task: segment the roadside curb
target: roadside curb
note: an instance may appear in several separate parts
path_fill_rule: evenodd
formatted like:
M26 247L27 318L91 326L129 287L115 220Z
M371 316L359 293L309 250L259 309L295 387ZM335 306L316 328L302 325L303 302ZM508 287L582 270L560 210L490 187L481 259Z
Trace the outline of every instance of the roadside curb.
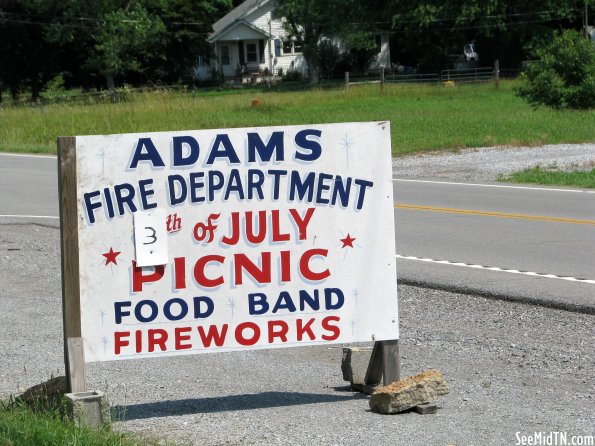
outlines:
M32 225L45 227L55 229L60 229L60 219L57 217L33 217L11 216L6 216L0 215L0 226L11 225Z
M539 299L530 297L510 295L501 293L494 293L470 287L450 285L407 279L398 279L398 284L416 287L450 292L460 294L482 297L493 300L498 300L518 303L571 312L591 315L595 315L595 303L594 306L571 303L557 301L549 299Z

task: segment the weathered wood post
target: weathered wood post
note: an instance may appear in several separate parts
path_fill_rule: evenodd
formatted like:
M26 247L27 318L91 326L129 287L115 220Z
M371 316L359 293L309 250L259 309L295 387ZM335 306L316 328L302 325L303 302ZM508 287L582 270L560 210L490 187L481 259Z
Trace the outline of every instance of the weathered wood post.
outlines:
M380 85L381 93L384 93L385 91L385 73L384 68L383 66L380 70Z
M500 87L499 86L500 74L499 63L499 59L496 59L494 63L494 79L496 88Z
M396 340L379 341L375 341L365 378L365 385L370 386L377 385L382 377L383 385L387 385L400 379L400 367L399 342L397 338Z
M59 137L58 141L59 171L59 184L60 196L59 205L60 209L62 262L62 289L65 370L70 393L87 392L86 373L81 326L80 307L79 257L77 204L76 143L76 137Z
M349 88L349 72L345 72L345 91L347 92Z

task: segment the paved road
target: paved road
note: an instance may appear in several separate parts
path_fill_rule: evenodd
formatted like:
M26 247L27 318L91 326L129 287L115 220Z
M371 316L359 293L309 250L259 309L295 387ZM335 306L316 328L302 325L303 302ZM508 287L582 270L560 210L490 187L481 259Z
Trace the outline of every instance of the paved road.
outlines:
M29 156L0 154L0 223L28 221L59 227L58 213L57 158L50 156Z
M569 308L595 308L595 192L572 189L436 182L397 180L395 184L395 194L397 222L397 251L402 257L398 260L399 276L402 281L410 283L421 283L439 288L461 290L547 302L554 306Z
M428 285L432 287L542 302L558 307L595 311L595 195L595 191L422 181L395 179L395 192L397 231L398 274L401 282ZM58 227L57 167L55 157L35 157L0 154L0 223L28 221Z

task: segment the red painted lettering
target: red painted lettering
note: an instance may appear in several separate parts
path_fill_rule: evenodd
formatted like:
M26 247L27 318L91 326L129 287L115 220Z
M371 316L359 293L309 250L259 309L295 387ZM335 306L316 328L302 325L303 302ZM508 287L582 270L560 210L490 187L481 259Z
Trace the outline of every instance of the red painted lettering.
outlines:
M125 332L115 332L114 335L114 350L116 355L119 355L121 352L121 348L129 345L129 341L123 338L129 338L130 332L128 331Z
M290 263L291 255L290 251L281 251L280 254L281 281L283 283L291 281L291 268Z
M223 284L224 280L222 276L219 276L213 279L207 278L205 274L205 270L206 266L209 262L216 262L220 264L224 263L225 259L223 256L215 255L207 255L199 258L195 265L194 270L194 277L197 283L202 286L209 288L218 286Z
M185 269L186 265L184 256L179 258L174 258L174 267L175 289L177 290L186 288L186 278Z
M266 211L258 211L258 232L259 233L255 234L253 226L254 226L252 212L248 211L245 216L246 222L246 237L249 243L258 244L264 241L266 236L266 223Z
M190 343L184 343L185 341L189 341L191 337L187 333L192 331L192 327L176 327L175 330L175 350L179 350L190 349L193 345Z
M228 324L224 324L220 332L218 331L218 327L215 325L210 325L206 334L203 326L198 326L197 329L199 333L202 343L204 347L210 347L213 342L219 347L222 346L225 340L228 328Z
M290 233L281 233L280 229L279 214L279 210L271 210L272 216L272 242L290 241Z
M243 278L242 269L248 273L260 284L271 283L271 252L261 252L261 262L262 266L261 268L253 262L244 254L234 254L234 283L238 285L243 283Z
M137 267L135 261L132 261L132 270L133 292L141 292L143 289L143 284L146 283L154 282L162 278L165 270L164 265L159 265L154 267L154 272L144 275L142 267Z
M235 336L236 340L240 345L247 346L251 346L257 343L260 337L260 329L256 323L250 322L245 322L238 325L235 330ZM243 332L247 329L252 331L252 337L246 337Z
M336 340L340 334L340 328L336 325L334 325L330 322L340 322L340 318L337 316L328 316L322 320L322 324L323 329L331 333L332 334L324 334L321 336L323 340L330 341Z
M307 240L307 227L313 215L315 208L308 208L304 217L302 218L297 210L291 208L289 211L292 217L298 228L298 234L299 240Z
M316 249L311 249L305 252L302 256L299 263L299 270L301 274L306 280L315 281L322 281L330 276L330 272L328 268L323 271L319 272L314 272L310 267L310 260L315 256L319 256L326 257L329 251L325 249L314 248Z
M151 352L155 351L155 347L158 346L161 351L166 351L166 342L168 338L167 330L162 329L148 329L148 351Z
M280 338L282 342L287 342L287 334L289 330L288 324L284 321L280 320L274 321L276 320L268 321L268 342L272 344L275 338Z
M315 335L311 328L311 327L315 320L315 318L311 318L304 326L302 319L297 319L296 323L297 335L297 340L301 342L306 332L310 340L315 340Z
M140 353L142 350L142 331L140 330L136 330L135 333L135 349L136 353Z

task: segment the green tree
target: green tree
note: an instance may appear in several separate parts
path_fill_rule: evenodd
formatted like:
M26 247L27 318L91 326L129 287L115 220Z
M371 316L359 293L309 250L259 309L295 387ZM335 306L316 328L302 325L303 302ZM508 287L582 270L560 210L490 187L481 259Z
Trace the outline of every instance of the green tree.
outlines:
M232 8L230 0L31 0L39 2L46 8L46 14L54 18L49 28L48 39L60 46L65 54L69 54L74 63L65 63L66 71L86 85L96 74L105 77L110 88L114 85L115 78L136 84L140 83L179 82L190 78L199 55L208 58L211 50L205 39L211 29L212 23Z
M101 75L105 76L108 88L113 91L114 87L114 77L128 72L142 73L146 66L143 62L154 57L164 57L163 53L165 26L159 17L149 13L145 6L138 3L132 5L129 3L126 7L107 12L99 18L99 25L94 32L94 50L88 61L89 66L96 69Z
M161 60L156 70L166 82L175 82L184 81L192 78L198 55L208 60L211 56L212 48L205 39L212 29L212 23L233 8L231 0L171 0L166 2L164 8L157 12L166 27L165 40L165 58Z
M21 90L25 88L29 89L33 100L38 99L42 86L57 72L57 55L54 47L43 38L46 24L39 16L37 12L35 2L30 0L0 0L0 83L10 90L13 99L18 99Z
M490 65L494 59L500 59L502 65L518 66L521 61L534 56L536 49L551 39L554 32L560 28L580 28L585 0L490 0L479 2L475 0L388 0L387 8L392 16L392 27L395 33L394 58L412 65L420 65L427 69L444 68L450 61L449 55L461 54L463 45L475 41L483 64Z
M308 68L309 81L314 84L319 82L320 75L321 59L327 48L323 45L319 45L322 37L339 37L349 49L363 49L372 47L374 43L374 32L378 30L378 17L382 16L384 0L371 0L367 2L351 0L328 0L323 2L316 0L277 0L275 4L275 15L284 19L286 31L302 45L304 58Z
M541 60L531 65L522 77L523 84L517 89L517 94L532 105L536 106L543 105L554 108L571 108L580 109L595 108L595 45L582 34L573 30L568 30L556 36L550 44L537 52Z

